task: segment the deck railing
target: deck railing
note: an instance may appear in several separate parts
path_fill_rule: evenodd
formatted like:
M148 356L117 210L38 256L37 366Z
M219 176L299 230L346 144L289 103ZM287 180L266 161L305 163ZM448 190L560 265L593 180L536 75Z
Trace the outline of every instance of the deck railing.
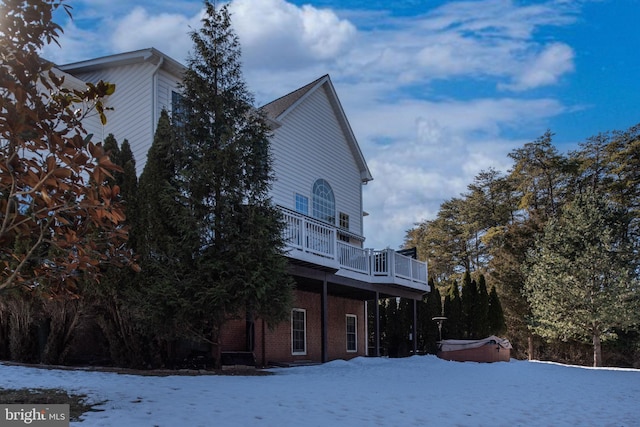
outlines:
M364 280L368 280L372 282L383 282L396 283L399 279L423 285L427 285L427 267L425 263L398 253L392 249L376 250L355 246L338 239L338 228L285 208L280 207L285 223L284 237L290 249L288 253L290 257L318 263L322 265L333 265L357 275L362 275Z
M336 249L336 229L320 221L309 218L294 212L287 209L281 208L285 224L284 239L293 248L319 256L330 259L335 259Z

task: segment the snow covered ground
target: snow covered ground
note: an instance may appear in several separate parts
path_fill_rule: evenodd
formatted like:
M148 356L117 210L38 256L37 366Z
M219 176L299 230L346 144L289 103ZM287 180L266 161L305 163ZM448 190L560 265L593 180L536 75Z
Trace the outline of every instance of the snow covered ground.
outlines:
M640 426L640 371L628 369L596 369L539 362L516 361L488 364L448 362L432 356L417 356L405 359L359 358L349 361L336 361L316 366L276 369L272 376L177 376L159 377L127 375L103 372L52 370L0 365L0 388L53 387L88 395L93 402L105 402L98 407L104 411L84 414L83 422L70 424L77 426L276 426L602 426Z

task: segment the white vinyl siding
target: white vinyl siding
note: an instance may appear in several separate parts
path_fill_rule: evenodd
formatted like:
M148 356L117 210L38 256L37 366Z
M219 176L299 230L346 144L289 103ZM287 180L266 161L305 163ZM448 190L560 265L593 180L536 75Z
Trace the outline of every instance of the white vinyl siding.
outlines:
M351 231L362 235L362 207L361 203L362 191L360 172L326 92L323 87L314 92L282 119L282 126L274 130L274 136L271 141L276 180L272 189L272 195L275 203L294 210L295 193L311 197L315 180L324 179L331 184L334 193L336 210L348 214L351 219Z
M131 145L137 165L144 162L151 141L147 142L152 134L152 87L151 76L154 68L152 64L142 63L130 65L105 68L99 71L86 74L74 74L80 78L89 82L96 83L101 80L116 84L116 89L105 104L114 110L106 112L107 124L95 134L97 140L102 140L112 132L120 145L126 138Z
M93 141L101 141L112 132L120 145L126 138L129 142L136 161L136 167L138 175L142 172L146 161L148 151L152 143L159 116L162 108L171 109L171 90L177 90L178 78L163 70L159 70L155 79L152 77L157 65L149 62L131 64L111 67L106 67L98 71L87 73L73 73L73 75L87 82L96 83L101 80L116 84L116 91L109 98L106 103L107 108L112 106L114 110L106 111L107 123L103 128L96 120L91 120L88 131L94 134Z
M163 108L170 112L172 107L172 92L176 92L180 93L181 91L178 87L178 78L161 69L158 73L157 77L158 87L157 91L156 116L158 119Z

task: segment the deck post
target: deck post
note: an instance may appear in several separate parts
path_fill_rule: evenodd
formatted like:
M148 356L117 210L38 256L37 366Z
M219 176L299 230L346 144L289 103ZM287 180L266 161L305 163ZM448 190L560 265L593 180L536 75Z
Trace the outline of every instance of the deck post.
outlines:
M375 317L374 326L375 351L375 357L380 357L380 321L379 298L379 293L377 290L375 293L375 304L374 313Z
M413 299L413 331L412 338L413 350L413 354L416 355L417 353L417 342L418 338L417 327L417 300Z
M321 359L322 363L328 362L328 296L327 275L325 272L324 277L321 298Z

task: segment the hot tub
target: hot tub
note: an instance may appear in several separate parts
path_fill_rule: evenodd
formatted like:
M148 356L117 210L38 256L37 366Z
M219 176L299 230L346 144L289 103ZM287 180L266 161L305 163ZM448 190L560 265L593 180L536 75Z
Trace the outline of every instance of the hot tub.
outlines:
M439 342L439 349L437 356L442 359L456 361L493 362L506 361L510 361L510 351L512 347L508 339L491 336L484 339L478 340L443 340Z

